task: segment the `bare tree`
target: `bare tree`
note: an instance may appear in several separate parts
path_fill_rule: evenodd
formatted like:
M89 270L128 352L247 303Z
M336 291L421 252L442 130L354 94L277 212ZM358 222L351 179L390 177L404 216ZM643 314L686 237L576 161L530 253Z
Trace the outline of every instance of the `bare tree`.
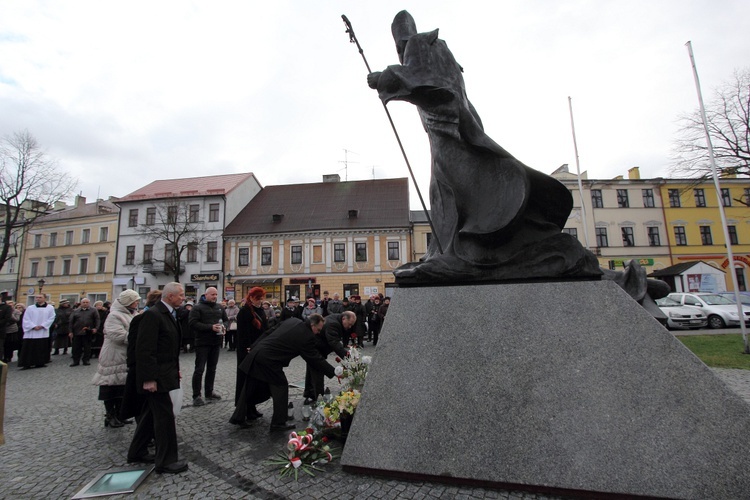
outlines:
M17 255L17 235L30 225L37 216L42 214L52 205L70 195L77 185L77 179L71 177L59 170L56 161L48 157L28 130L4 137L0 143L0 196L5 224L2 230L2 244L0 248L0 271L9 259ZM16 252L10 252L12 246Z
M750 176L750 68L735 71L732 79L724 83L715 91L712 99L706 106L707 123L717 166L720 176L740 175ZM674 145L671 172L691 178L708 178L711 174L710 162L700 110L696 110L692 114L680 116L681 127L680 134Z
M180 275L184 272L182 256L187 251L195 251L196 255L202 243L208 239L208 234L204 229L204 221L200 220L198 212L191 210L192 205L184 200L176 199L167 199L151 207L151 212L147 211L146 223L139 226L137 232L144 236L146 240L164 247L163 259L158 258L154 253L150 261L141 262L142 265L157 263L163 263L165 273L171 274L175 281L180 281Z

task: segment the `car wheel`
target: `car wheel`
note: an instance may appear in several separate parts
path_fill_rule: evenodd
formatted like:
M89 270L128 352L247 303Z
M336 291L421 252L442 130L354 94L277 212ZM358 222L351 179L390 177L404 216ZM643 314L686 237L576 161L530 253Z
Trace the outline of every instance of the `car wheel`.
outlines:
M713 329L717 329L724 328L726 326L724 321L720 316L716 315L711 315L708 319L708 326Z

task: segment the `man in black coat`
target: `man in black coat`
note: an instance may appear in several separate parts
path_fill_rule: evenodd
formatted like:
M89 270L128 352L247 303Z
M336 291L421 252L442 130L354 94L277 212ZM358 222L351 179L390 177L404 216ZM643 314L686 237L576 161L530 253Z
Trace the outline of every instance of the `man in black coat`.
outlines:
M179 355L181 344L180 328L173 313L184 301L184 289L180 283L172 282L163 288L161 301L144 312L139 327L135 350L136 360L136 382L138 390L146 395L146 399L128 454L128 462L154 462L156 473L178 473L188 469L187 463L178 459L177 435L172 403L169 392L179 388ZM153 437L156 442L156 455L148 455L147 445Z
M323 358L316 348L315 334L322 330L324 323L322 316L314 314L309 317L309 322L304 322L296 318L290 318L285 321L273 332L256 343L241 364L240 369L248 376L245 388L248 407L266 401L269 397L273 398L273 415L270 430L287 430L295 428L295 424L287 424L288 382L283 370L295 357L300 356L311 366L330 378L334 377L334 367Z
M228 320L225 310L217 303L218 297L218 290L214 287L209 287L199 302L192 309L189 314L189 326L195 337L195 367L192 379L192 390L193 406L202 406L206 403L201 396L201 384L205 369L205 394L207 400L220 400L221 396L214 392L214 384L219 357L225 333L225 326Z
M345 346L343 345L342 340L351 330L356 322L356 315L350 311L346 311L341 314L332 314L326 317L323 328L320 333L316 334L316 347L324 359L332 352L335 352L338 357L343 358L347 356L348 352ZM324 374L308 365L306 371L304 397L315 399L324 393Z

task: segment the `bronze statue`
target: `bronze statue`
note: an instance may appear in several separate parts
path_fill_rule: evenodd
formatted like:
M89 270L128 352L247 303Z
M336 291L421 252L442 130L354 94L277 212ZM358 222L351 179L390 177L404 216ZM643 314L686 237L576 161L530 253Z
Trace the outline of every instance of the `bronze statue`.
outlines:
M401 64L368 75L368 86L378 90L381 101L402 100L416 105L430 141L432 156L430 194L432 222L435 238L420 261L402 266L394 272L399 283L415 283L523 279L572 278L598 278L602 274L595 256L581 246L576 238L561 232L573 205L571 193L559 181L524 165L486 135L477 112L467 98L461 68L443 40L438 38L438 29L428 33L418 33L412 16L403 10L393 19L392 30Z

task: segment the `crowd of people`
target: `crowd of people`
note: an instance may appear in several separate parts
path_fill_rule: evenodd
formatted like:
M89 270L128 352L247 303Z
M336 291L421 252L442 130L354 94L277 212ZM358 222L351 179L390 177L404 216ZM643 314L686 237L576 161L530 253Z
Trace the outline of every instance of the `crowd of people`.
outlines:
M71 353L71 366L88 365L98 349L97 370L91 382L99 388L98 397L105 407L104 427L118 428L136 421L134 434L127 456L129 462L154 463L157 473L177 473L187 470L187 462L179 460L173 406L170 392L180 388L179 362L181 353L195 353L195 366L191 383L193 406L198 407L222 398L213 388L221 348L236 352L235 409L229 423L245 427L262 416L255 406L269 399L273 399L273 414L270 421L270 431L293 429L287 415L288 383L283 370L294 358L301 356L307 363L304 396L313 400L325 393L324 377L333 378L335 368L326 360L330 352L345 358L350 346L364 347L365 341L376 345L390 302L388 297L374 294L363 304L360 296L343 297L324 291L322 300L308 297L302 306L296 297L290 297L283 308L260 287L251 288L238 305L235 300L219 301L218 289L209 286L197 302L186 300L183 285L174 282L147 294L145 308L139 309L141 298L135 290L124 290L112 304L84 298L72 307L68 300L62 300L56 309L42 293L35 295L35 303L27 308L13 302L6 293L0 293L0 358L9 364L17 350L20 369L46 366L54 355ZM148 451L151 444L155 445L155 453Z

